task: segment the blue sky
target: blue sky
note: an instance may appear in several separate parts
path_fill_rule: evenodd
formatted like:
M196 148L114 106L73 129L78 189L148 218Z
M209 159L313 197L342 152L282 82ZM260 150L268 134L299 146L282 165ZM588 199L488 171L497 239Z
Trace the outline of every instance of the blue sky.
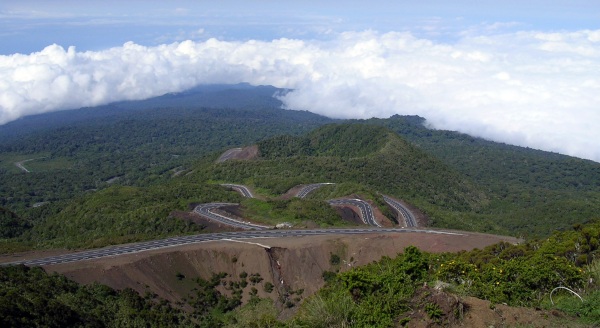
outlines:
M199 84L234 83L268 84L295 90L281 99L288 109L307 110L332 117L347 118L388 117L395 114L424 116L432 128L456 130L493 140L600 161L600 44L600 0L543 1L436 0L408 1L197 1L108 0L14 1L0 0L0 124L43 112L104 104L115 101L141 99L184 90Z
M63 0L59 1L39 0L3 0L0 4L0 54L25 53L39 51L48 45L56 43L64 47L76 46L78 50L98 50L123 44L129 41L144 45L155 45L188 39L201 40L213 37L225 40L246 40L250 39L269 40L279 38L326 39L339 32L373 29L380 32L397 31L410 31L417 35L444 40L452 40L460 33L466 30L495 26L495 31L507 31L516 29L554 31L585 29L596 29L600 27L600 2L592 0L554 1L513 1L432 0L416 1L343 1L339 2L307 1L164 1L142 0L118 1Z

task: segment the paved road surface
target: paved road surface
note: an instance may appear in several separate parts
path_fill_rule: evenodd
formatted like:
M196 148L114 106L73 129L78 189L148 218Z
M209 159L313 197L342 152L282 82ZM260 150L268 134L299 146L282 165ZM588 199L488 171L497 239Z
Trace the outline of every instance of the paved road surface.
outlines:
M205 242L229 239L275 238L307 236L311 235L360 234L383 233L421 233L455 235L464 235L460 233L432 230L425 230L405 228L401 229L382 228L376 221L370 204L360 199L340 199L327 201L330 205L337 206L349 205L359 207L362 219L366 224L378 228L340 229L285 230L273 230L269 227L237 220L212 212L212 210L224 206L237 205L229 203L212 203L199 205L193 210L198 214L221 223L249 230L235 232L204 234L169 238L125 245L121 245L38 259L26 260L2 264L2 265L23 264L31 266L51 265L127 254L162 248ZM408 224L416 225L413 214L396 201L384 195L385 200L405 217ZM223 186L231 188L241 193L246 197L253 197L252 193L244 185L224 184ZM309 185L300 191L305 191L304 196L319 187L328 183Z
M317 183L315 184L310 184L305 186L297 193L296 197L300 198L304 198L311 192L323 186L334 184L332 183Z
M300 230L271 230L247 231L193 235L163 239L91 250L37 259L25 260L2 264L3 265L11 265L22 264L30 266L38 266L49 265L80 261L100 258L134 253L163 248L205 242L231 239L235 240L259 238L274 238L293 237L317 235L339 235L368 234L376 233L380 234L391 233L419 233L449 235L465 235L460 233L432 230L385 228L361 228L359 229L322 229Z
M232 158L238 154L244 149L242 148L234 148L228 150L220 156L217 160L218 163L220 163L228 160Z
M221 186L222 186L233 189L241 194L245 197L250 198L254 198L253 194L250 191L246 186L235 184L221 184Z
M24 163L32 161L39 159L46 158L44 157L37 157L39 158L34 158L21 161L13 163L18 167L18 168L27 173L30 173L31 171L27 169L24 165Z
M336 200L328 200L327 202L331 205L335 206L339 205L343 206L344 205L348 205L355 206L359 208L361 213L361 217L364 223L368 225L378 227L382 227L375 219L372 208L370 204L362 200L358 199L338 199Z
M219 222L223 224L244 229L251 230L260 230L274 228L268 226L260 225L238 220L228 217L219 214L212 211L213 210L221 207L235 205L239 204L227 203L208 203L206 204L201 204L195 207L194 212L202 216L211 220Z
M410 210L409 210L399 202L388 196L384 195L383 194L384 201L390 205L393 208L403 217L407 227L416 227L418 226L414 216Z

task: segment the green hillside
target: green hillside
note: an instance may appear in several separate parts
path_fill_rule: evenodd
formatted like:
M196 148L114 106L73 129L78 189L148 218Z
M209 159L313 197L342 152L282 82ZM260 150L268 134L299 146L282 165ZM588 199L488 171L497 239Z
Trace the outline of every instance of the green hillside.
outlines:
M455 170L475 181L490 196L490 204L479 213L493 219L511 234L523 236L546 236L556 229L567 230L574 224L586 222L599 217L600 209L600 163L548 152L494 142L451 131L427 129L424 125L425 119L414 116L394 116L388 119L372 119L356 123L384 126L394 131L423 151L437 158Z
M561 233L555 233L548 239L516 245L501 243L478 250L453 254L429 254L412 247L407 248L395 258L384 258L374 263L335 275L328 275L329 283L314 296L305 302L292 322L292 327L397 327L399 323L406 324L415 319L412 315L419 309L426 314L418 322L430 322L432 326L448 326L463 319L463 310L468 314L469 308L463 308L460 299L469 296L491 301L490 307L502 303L514 306L553 310L553 326L594 327L600 324L600 293L598 282L600 275L600 266L597 259L599 251L600 224L594 223ZM578 292L582 298L580 300L570 293L555 293L552 302L549 296L557 286L568 287ZM452 294L460 295L459 301L449 308L443 300L453 298ZM429 287L441 284L446 284L442 291Z
M233 198L242 203L243 215L270 224L286 220L299 226L345 224L322 200L356 194L372 200L391 218L391 213L382 201L381 194L390 194L423 210L432 226L507 234L528 238L548 236L555 230L568 230L574 225L596 219L600 210L600 164L567 156L493 142L450 131L428 129L423 118L415 116L394 116L387 119L353 120L337 124L332 120L306 112L282 110L272 94L286 90L239 85L206 87L178 94L171 94L139 102L121 102L97 108L51 113L27 118L0 127L0 205L10 212L3 212L3 250L25 247L86 247L199 231L168 215L173 210L185 210L189 203ZM260 159L214 164L214 159L225 149L258 143ZM247 200L223 191L214 191L217 182L236 182L250 185L270 200ZM331 181L337 184L313 192L307 200L274 200L295 185ZM26 173L16 166L19 161L32 172ZM119 195L114 203L111 193Z
M179 181L148 187L114 186L94 193L75 198L53 213L36 223L32 229L22 236L21 240L35 242L34 247L41 248L89 248L158 238L172 235L201 232L203 227L177 218L171 217L170 213L176 210L189 211L191 203L222 201L235 202L240 198L218 186L193 184Z
M87 248L187 234L203 233L205 227L175 217L173 211L189 211L196 202L240 202L239 215L266 224L290 222L296 227L349 225L325 200L345 196L359 196L373 201L391 220L393 216L381 198L383 193L413 204L429 217L431 226L514 235L527 239L523 245L504 244L460 254L427 254L412 248L396 259L388 259L344 273L324 272L329 286L307 301L291 322L277 322L271 303L255 299L244 307L218 293L219 279L199 282L197 309L203 316L189 316L149 296L143 299L130 291L115 292L100 286L80 287L58 276L48 276L38 269L0 268L0 324L5 325L62 326L72 324L93 326L114 325L134 319L141 325L174 326L201 322L206 326L234 326L253 321L249 315L264 313L274 327L365 326L393 326L409 320L408 309L421 306L434 322L447 319L429 299L413 301L425 283L447 282L450 293L480 297L496 303L547 308L580 317L584 325L600 325L598 282L600 278L599 252L600 228L600 164L554 153L497 143L455 132L428 129L424 117L396 116L386 119L335 121L311 113L281 110L271 95L285 90L241 85L231 88L224 86L168 95L141 102L124 102L98 108L36 116L0 127L0 253L53 248ZM259 158L215 163L218 156L228 148L258 144ZM336 183L314 191L306 199L278 197L296 185L320 182ZM584 303L563 296L555 306L549 305L548 292L557 286L571 286L584 295ZM217 184L240 183L252 187L261 199L247 199ZM14 164L20 162L32 171L26 174ZM56 313L66 314L61 322Z
M171 217L170 213L175 210L189 210L189 204L221 201L241 203L244 217L272 225L283 222L291 222L298 227L314 224L321 226L338 226L346 224L324 200L357 194L372 200L392 219L391 214L381 197L382 193L398 197L422 209L435 226L472 230L504 231L476 216L452 220L460 213L471 213L486 206L488 197L468 179L407 142L391 131L381 127L356 124L335 124L319 128L302 137L275 137L259 142L260 159L256 160L215 163L216 154L204 158L179 175L144 186L128 186L116 185L96 191L84 193L68 201L54 202L29 211L33 227L14 239L6 251L16 243L35 248L67 247L71 248L92 247L157 238L170 235L202 232L202 227ZM334 186L323 188L306 199L277 200L273 199L296 185L315 182L336 182ZM243 199L238 195L219 186L214 182L238 182L252 186L272 200Z
M600 195L595 177L598 164L563 156L492 143L455 133L425 129L417 117L394 117L387 120L374 120L326 125L300 136L282 135L264 139L258 143L260 158L253 160L215 163L217 152L181 167L180 175L164 168L151 174L147 171L138 171L145 179L146 183L126 186L132 182L124 178L112 186L107 184L97 191L80 192L78 196L27 210L16 235L12 233L0 244L5 252L12 249L66 247L95 247L172 235L201 232L202 228L171 217L172 210L187 210L190 203L221 201L241 202L243 216L268 225L287 221L299 227L310 225L337 226L345 224L324 201L336 197L357 195L373 200L391 220L392 216L380 194L387 194L404 200L422 210L429 217L431 226L531 237L549 235L554 229L568 229L574 224L587 222L597 217L600 206ZM278 200L274 199L296 185L330 181L337 184L313 192L308 199ZM272 200L246 200L214 185L218 182L231 182L247 184ZM531 169L528 162L545 173L530 181L528 173ZM588 177L576 185L568 182L580 174ZM60 178L61 174L53 174L42 180L47 183ZM486 163L490 168L476 169ZM560 175L559 171L567 171L570 175ZM512 168L500 170L504 165Z
M248 109L235 109L185 107L181 108L110 109L106 117L79 121L53 129L40 130L17 139L0 140L0 205L9 208L21 215L26 215L33 204L67 200L83 192L106 188L113 184L142 186L165 182L176 172L186 168L201 157L222 149L251 144L263 139L284 133L303 134L331 120L311 113L270 108ZM23 160L31 160L24 164L32 172L24 173L14 163ZM8 128L0 126L0 131Z
M0 207L0 238L12 238L17 237L21 235L31 227L29 222L19 217L18 215L7 209Z
M478 218L461 217L461 222L454 222L448 219L458 212L470 213L487 206L488 200L484 192L468 179L438 160L415 147L391 131L380 127L355 124L336 124L318 128L304 137L293 137L287 136L271 138L258 143L261 159L252 161L232 161L196 169L197 177L208 176L219 181L231 181L251 185L272 196L282 194L295 185L318 182L335 182L337 185L316 192L311 198L324 200L356 193L362 193L372 199L381 202L379 193L389 194L405 200L426 211L436 226L450 227L475 230L500 230L494 228L491 222L483 222ZM355 186L354 190L347 186Z

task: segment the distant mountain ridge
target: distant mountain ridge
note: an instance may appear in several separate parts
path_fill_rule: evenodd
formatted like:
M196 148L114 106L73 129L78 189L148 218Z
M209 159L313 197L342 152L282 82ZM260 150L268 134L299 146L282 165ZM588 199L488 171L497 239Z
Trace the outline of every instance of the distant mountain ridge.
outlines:
M113 121L137 111L145 111L151 109L204 108L214 108L244 109L253 110L259 108L277 109L282 107L282 103L273 95L284 94L289 90L268 86L252 86L246 83L241 83L234 85L223 84L213 85L203 85L178 93L170 93L160 96L138 101L122 101L95 107L85 107L77 109L71 109L27 116L0 126L0 143L18 137L62 127L85 123L94 120L106 120Z

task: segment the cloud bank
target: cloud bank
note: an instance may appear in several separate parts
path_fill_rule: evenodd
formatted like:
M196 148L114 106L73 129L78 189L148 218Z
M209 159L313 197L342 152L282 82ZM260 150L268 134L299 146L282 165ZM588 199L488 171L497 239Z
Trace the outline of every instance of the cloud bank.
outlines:
M115 101L141 99L187 89L199 84L248 82L252 84L267 84L296 90L281 98L287 108L310 111L337 118L387 117L394 114L415 114L424 116L434 128L456 130L489 139L600 161L600 30L550 33L526 31L494 35L478 35L470 32L449 43L420 38L408 33L347 32L327 41L309 41L282 39L270 41L227 42L211 39L201 42L187 41L151 47L130 43L102 51L77 52L73 46L67 49L52 44L36 54L0 56L0 125L27 115L68 108L99 105Z

